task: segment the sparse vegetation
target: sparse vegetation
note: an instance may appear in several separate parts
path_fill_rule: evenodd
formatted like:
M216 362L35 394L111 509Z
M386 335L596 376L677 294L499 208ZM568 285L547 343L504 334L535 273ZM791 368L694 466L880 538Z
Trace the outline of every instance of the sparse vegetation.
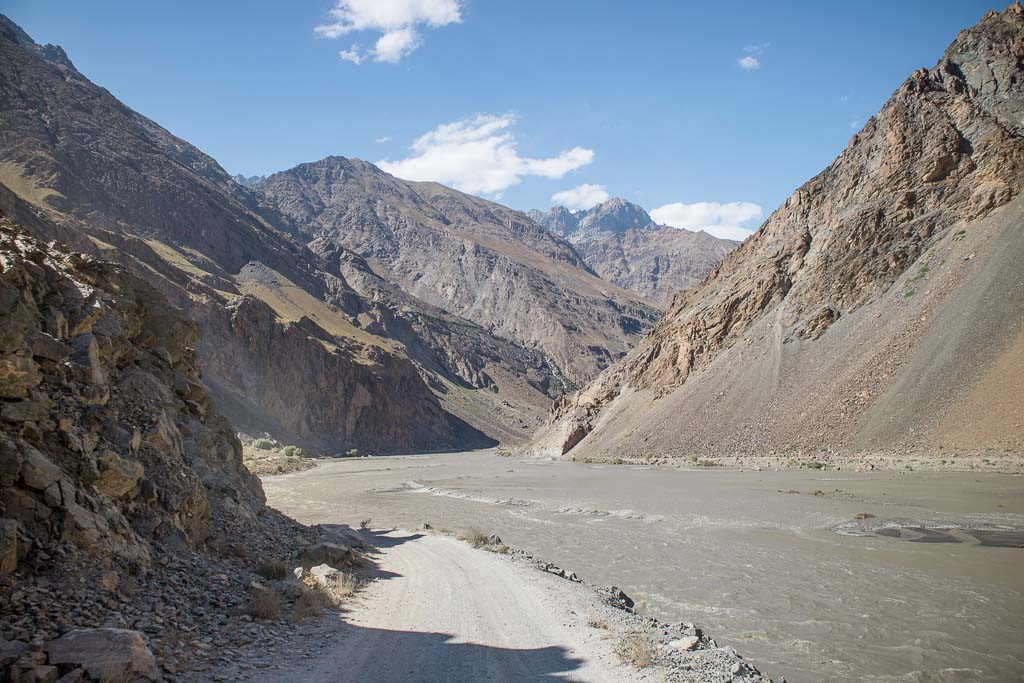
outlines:
M475 528L471 528L461 532L457 536L458 539L468 543L475 548L481 548L491 544L489 536Z
M302 448L291 445L281 448L281 453L287 457L304 457L304 452Z
M279 445L274 440L266 438L257 438L252 441L252 447L257 449L264 450L271 450L277 447Z
M256 569L256 573L263 578L270 580L280 580L286 578L288 574L288 569L286 564L281 561L272 560L264 562Z
M640 631L628 631L621 636L614 646L615 653L622 662L630 664L638 668L646 668L654 664L656 657L656 649L653 641L648 633Z
M346 451L344 455L347 457L359 457L360 454L358 450L359 449L353 448Z
M966 237L967 233L966 229L961 229L954 233L952 237L953 241L961 241Z
M360 530L365 530L369 529L372 522L372 518L368 518L360 521L359 526Z
M600 617L596 615L593 615L587 619L587 625L591 627L596 629L607 630L610 628L608 624L605 620Z
M611 464L616 465L620 465L625 464L626 461L624 460L620 457L614 457L616 458L612 459Z
M263 589L255 592L248 606L248 613L256 619L271 620L279 619L281 615L281 596L279 592L273 589Z

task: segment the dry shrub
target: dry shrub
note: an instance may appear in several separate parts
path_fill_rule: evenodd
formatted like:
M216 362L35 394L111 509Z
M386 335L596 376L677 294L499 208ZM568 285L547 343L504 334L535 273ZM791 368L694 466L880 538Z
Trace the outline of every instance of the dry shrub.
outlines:
M372 518L366 518L368 519L361 520L358 527L362 530L366 530L369 529L372 522Z
M302 609L307 611L312 615L318 614L324 610L334 610L340 608L346 599L355 593L361 586L361 581L353 574L342 572L340 580L334 581L327 585L319 583L312 576L307 576L303 581L305 589L299 599L303 604ZM299 610L298 601L295 608Z
M281 595L276 590L270 589L260 590L255 592L249 604L248 613L255 618L267 620L272 620L280 618L281 614Z
M607 622L597 615L593 615L587 619L587 625L593 628L597 629L608 630L609 626Z
M475 528L470 528L469 530L463 531L458 534L457 538L468 543L475 548L481 548L490 545L489 536Z
M630 631L623 634L615 645L614 650L619 659L638 668L645 668L654 664L656 656L656 648L651 638L647 633L640 631Z
M288 567L283 561L268 561L263 563L256 569L256 573L263 578L270 580L280 580L288 577Z

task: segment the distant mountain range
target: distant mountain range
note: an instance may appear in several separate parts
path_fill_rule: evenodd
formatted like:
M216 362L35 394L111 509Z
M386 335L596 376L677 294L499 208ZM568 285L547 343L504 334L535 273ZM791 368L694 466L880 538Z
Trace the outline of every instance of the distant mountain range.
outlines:
M158 288L202 326L197 346L207 385L232 422L249 433L268 432L283 441L330 452L354 447L378 452L462 448L524 439L536 429L553 398L586 382L626 353L656 321L661 310L637 295L598 278L567 240L549 233L520 212L431 183L404 182L363 161L332 157L267 177L230 177L212 158L126 106L82 75L60 47L39 45L5 17L0 23L0 210L42 239L57 239L78 250L120 263Z
M661 306L667 306L675 294L696 285L708 275L739 243L715 237L705 232L695 232L656 224L642 207L620 198L612 198L590 209L573 212L562 206L556 206L544 212L534 210L527 212L530 217L553 233L564 237L574 245L589 267L602 277Z

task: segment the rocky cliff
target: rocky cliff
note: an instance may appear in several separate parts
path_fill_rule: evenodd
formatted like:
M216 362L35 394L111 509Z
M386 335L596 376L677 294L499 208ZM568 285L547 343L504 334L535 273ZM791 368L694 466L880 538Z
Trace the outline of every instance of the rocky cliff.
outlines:
M534 452L576 456L717 454L729 452L814 452L936 448L968 450L1023 447L1019 359L1024 337L1020 265L1022 245L1020 189L1024 183L1024 71L1024 13L1017 4L961 33L933 68L916 70L829 167L801 187L701 285L678 295L658 325L630 355L585 389L560 401L533 445ZM973 425L984 414L986 429Z
M590 209L573 213L561 205L544 212L535 210L528 212L529 217L556 234L563 236L572 243L587 265L602 278L666 308L676 293L696 285L710 273L738 243L718 238L704 232L694 232L656 224L644 209L621 198L613 198Z
M204 385L194 345L199 326L152 287L123 268L65 248L57 242L41 243L0 215L0 678L18 681L149 681L195 668L197 675L228 650L278 641L295 623L253 621L278 618L284 609L300 620L313 602L304 584L266 572L269 565L330 562L340 567L353 550L340 546L341 532L303 527L265 506L261 482L243 466L241 442Z
M636 296L594 276L570 244L545 230L519 212L433 183L404 182L365 162L336 156L274 174L255 186L292 219L307 240L328 240L365 258L375 273L426 303L466 319L519 346L542 352L570 382L584 382L628 350L655 318L657 310Z

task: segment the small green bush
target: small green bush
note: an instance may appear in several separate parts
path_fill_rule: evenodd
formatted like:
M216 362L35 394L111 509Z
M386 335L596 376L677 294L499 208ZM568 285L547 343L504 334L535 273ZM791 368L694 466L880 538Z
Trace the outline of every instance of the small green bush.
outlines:
M283 448L281 452L288 457L303 457L304 454L303 449L292 445L290 445Z
M257 449L264 450L270 450L276 448L277 444L274 440L266 438L259 438L252 441L252 447Z

